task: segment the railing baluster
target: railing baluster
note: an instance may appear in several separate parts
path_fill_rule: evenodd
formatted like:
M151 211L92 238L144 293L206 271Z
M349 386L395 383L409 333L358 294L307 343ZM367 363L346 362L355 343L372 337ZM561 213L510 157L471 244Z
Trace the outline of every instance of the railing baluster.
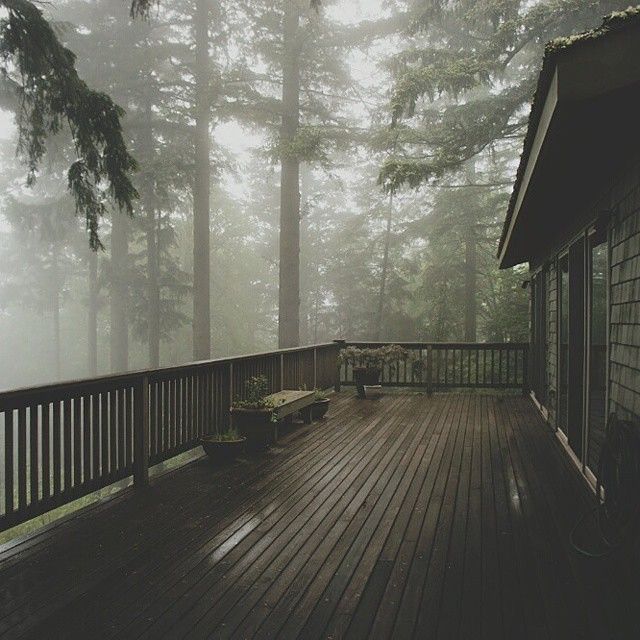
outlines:
M4 412L5 423L4 428L4 442L5 450L4 454L5 482L5 511L8 516L12 514L14 510L14 413L12 409Z
M62 458L61 435L61 420L60 401L58 400L53 403L53 483L53 495L58 496L61 492L61 462Z
M108 467L110 475L114 475L118 470L117 459L117 447L118 439L117 422L116 399L116 390L109 391L109 427L108 431L109 441L109 456Z
M83 437L83 483L88 484L91 479L91 417L90 396L84 395L82 399L83 405L82 419ZM54 479L55 477L55 466L57 457L54 445ZM54 416L54 425L56 424ZM56 493L54 488L54 494Z
M71 435L72 431L71 418L71 399L65 398L63 405L63 432L64 454L64 491L66 492L70 491L72 483L72 448Z
M119 406L118 413L119 421L123 434L124 445L123 452L126 468L131 468L132 462L132 426L129 417L128 407L130 403L130 388L124 388L119 393Z
M42 496L43 500L49 499L51 494L51 478L50 461L51 455L50 440L51 436L50 419L50 404L46 402L41 405L42 433Z
M149 444L149 378L145 375L140 378L135 388L134 395L134 445L133 468L134 484L143 486L148 484Z
M18 410L18 505L21 510L26 508L27 504L27 493L26 489L27 479L27 453L26 412L26 408L23 407Z
M351 344L342 341L333 343L187 365L133 374L123 374L29 389L0 393L4 435L4 508L0 518L1 530L132 474L136 484L146 484L149 464L155 464L197 445L200 434L225 428L229 425L229 407L235 394L244 396L244 383L252 375L266 374L271 388L326 387L332 384L339 390L341 381L353 384L352 366L340 367L337 362L338 350ZM426 365L414 374L413 363L400 359L394 364L395 372L385 368L383 382L392 385L424 386L429 391L456 387L526 387L527 344L408 343L406 348ZM384 343L353 343L362 346L379 346Z
M39 482L38 477L39 473L38 452L39 448L38 441L38 407L36 405L29 408L29 484L30 504L33 505L37 503L39 499L38 491L39 489Z
M73 429L73 483L74 487L79 487L82 483L82 438L81 407L81 397L75 397L72 401L72 409L73 413L72 417Z

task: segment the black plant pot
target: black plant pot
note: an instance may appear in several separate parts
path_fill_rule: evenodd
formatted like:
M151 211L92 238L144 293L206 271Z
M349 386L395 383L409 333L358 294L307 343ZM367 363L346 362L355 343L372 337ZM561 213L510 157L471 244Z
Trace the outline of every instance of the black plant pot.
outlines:
M274 443L277 439L277 423L272 422L272 410L268 409L254 409L231 407L231 417L232 427L236 429L246 440L247 448L253 450L265 448Z
M329 408L330 399L323 399L321 400L315 400L312 406L312 419L317 420L323 418L326 414Z
M212 436L204 437L199 441L205 452L211 461L216 464L224 464L232 461L243 454L245 449L246 438L242 437L236 440L219 440Z
M354 367L353 370L354 379L357 389L358 396L362 398L366 397L364 386L369 386L378 385L379 383L381 373L381 369L376 367Z

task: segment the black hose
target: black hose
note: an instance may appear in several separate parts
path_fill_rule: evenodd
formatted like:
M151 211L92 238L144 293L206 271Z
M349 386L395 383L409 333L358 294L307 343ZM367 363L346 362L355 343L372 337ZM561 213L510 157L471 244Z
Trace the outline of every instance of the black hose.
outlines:
M604 557L633 537L637 533L640 520L640 435L637 427L628 421L621 420L612 414L608 421L605 438L599 459L596 477L596 507L581 516L572 529L570 535L570 542L575 550L588 557ZM600 546L604 547L603 552L586 549L575 542L575 535L578 529L592 513L597 513L596 522Z

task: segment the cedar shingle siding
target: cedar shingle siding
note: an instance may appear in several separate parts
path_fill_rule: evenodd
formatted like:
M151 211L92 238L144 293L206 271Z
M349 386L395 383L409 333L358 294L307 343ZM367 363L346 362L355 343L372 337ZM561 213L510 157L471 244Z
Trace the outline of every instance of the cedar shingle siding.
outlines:
M547 404L548 413L550 422L555 425L555 412L557 389L557 316L558 305L557 284L557 273L555 261L549 264L547 271L547 312L548 316L547 337L547 379L548 383Z
M587 218L593 220L603 213L611 212L610 231L610 272L609 289L610 311L609 398L609 411L614 412L621 418L640 419L640 162L624 173L603 197L599 198ZM547 334L546 357L548 391L546 405L550 424L556 427L556 411L558 376L558 284L557 255L550 256L546 264L547 318Z
M625 418L640 418L640 164L638 164L617 183L608 196L608 205L615 213L611 231L610 298L610 410Z

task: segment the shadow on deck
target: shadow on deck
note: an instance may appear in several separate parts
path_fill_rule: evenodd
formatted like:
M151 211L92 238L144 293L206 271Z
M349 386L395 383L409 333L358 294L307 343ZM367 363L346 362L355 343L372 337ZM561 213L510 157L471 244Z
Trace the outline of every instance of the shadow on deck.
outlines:
M530 402L521 396L389 393L376 400L357 401L349 390L334 397L328 420L298 430L269 452L215 472L204 459L157 479L148 490L130 490L0 554L0 637L66 638L297 637L512 639L636 638L639 627L637 574L621 553L599 560L580 557L569 547L569 530L594 501Z

